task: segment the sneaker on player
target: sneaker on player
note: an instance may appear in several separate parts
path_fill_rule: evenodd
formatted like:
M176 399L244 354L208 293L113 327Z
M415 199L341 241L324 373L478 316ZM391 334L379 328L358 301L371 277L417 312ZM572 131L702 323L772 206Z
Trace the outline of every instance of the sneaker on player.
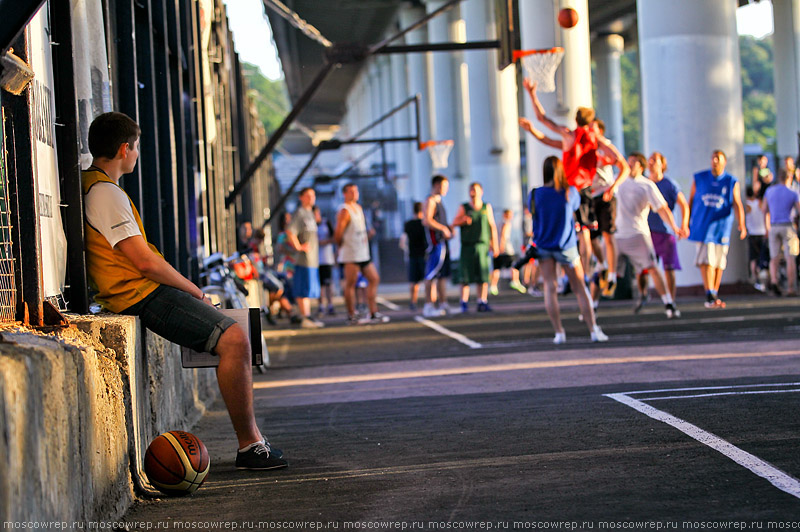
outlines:
M566 335L564 331L560 332L556 332L554 337L553 340L553 344L557 345L564 344L566 341Z
M460 309L461 313L468 313L469 309L468 306L468 302L464 301L461 301L460 304Z
M349 315L346 320L346 324L349 325L358 325L359 323L359 316L356 314L352 314L354 315Z
M423 317L428 318L438 317L442 316L441 310L437 308L431 303L426 303L423 308Z
M511 288L517 291L522 294L526 294L526 289L524 285L522 285L519 281L513 280L509 283L510 288Z
M497 286L490 286L490 288L489 290L491 295L496 296L499 294L499 291Z
M325 325L324 323L310 318L304 317L300 323L300 327L306 329L316 329L324 327Z
M681 314L679 310L675 307L674 303L670 303L665 305L665 311L667 319L680 318Z
M263 442L257 442L245 448L247 450L237 452L235 464L237 469L244 470L269 470L286 468L288 465L287 461L277 456L277 452L271 452L269 447Z
M390 321L390 317L379 312L376 312L371 314L370 319L371 323L387 323Z
M771 294L777 297L781 297L783 294L780 288L777 284L770 284L769 287Z
M590 337L592 342L608 342L609 338L601 329L598 325L595 325L594 329L591 333Z
M615 293L617 283L615 281L608 279L605 284L607 285L602 290L602 296L608 298L613 298Z
M477 305L477 311L480 312L491 312L494 310L489 306L488 302L479 302Z
M457 314L456 310L452 307L450 307L447 303L441 305L438 309L439 313L440 316Z

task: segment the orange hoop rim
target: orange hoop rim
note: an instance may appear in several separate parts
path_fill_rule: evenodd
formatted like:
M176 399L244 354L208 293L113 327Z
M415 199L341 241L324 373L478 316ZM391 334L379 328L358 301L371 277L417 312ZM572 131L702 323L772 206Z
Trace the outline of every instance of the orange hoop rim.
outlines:
M452 145L455 143L451 138L447 140L432 140L424 142L420 142L418 148L421 151L431 146L440 145Z
M525 50L514 50L512 56L514 62L518 61L520 58L532 55L540 54L564 53L564 47L554 47L549 49Z

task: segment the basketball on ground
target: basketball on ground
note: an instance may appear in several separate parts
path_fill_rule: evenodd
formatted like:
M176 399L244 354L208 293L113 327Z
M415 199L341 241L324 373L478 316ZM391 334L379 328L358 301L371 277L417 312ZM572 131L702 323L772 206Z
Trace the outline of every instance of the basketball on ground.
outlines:
M578 16L577 11L571 8L564 8L559 11L558 18L558 22L562 28L571 28L575 26L578 22Z
M156 437L147 448L144 459L144 469L150 482L160 491L167 495L178 496L193 494L203 483L210 468L210 459L206 448L202 441L193 434L182 431L170 431Z

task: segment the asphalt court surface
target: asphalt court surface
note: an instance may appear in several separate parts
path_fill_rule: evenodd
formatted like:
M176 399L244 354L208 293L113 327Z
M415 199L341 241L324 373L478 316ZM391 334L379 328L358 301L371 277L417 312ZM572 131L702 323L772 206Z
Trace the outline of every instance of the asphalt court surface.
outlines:
M254 375L256 408L260 426L291 463L289 469L268 473L237 472L233 465L235 443L225 411L219 403L191 430L207 444L213 463L207 482L192 498L142 501L127 514L126 520L223 528L226 522L241 527L313 529L321 522L328 528L380 528L437 530L470 528L553 529L698 529L737 530L734 521L781 529L800 528L800 452L800 343L800 310L793 299L731 298L727 310L705 310L699 300L684 301L680 320L667 320L653 301L635 318L629 302L613 302L602 307L599 322L612 340L601 346L589 344L585 325L579 322L573 296L562 300L568 344L554 349L550 327L539 300L504 293L493 301L495 312L434 319L440 326L482 345L477 349L418 322L407 310L389 311L391 324L347 328L334 316L324 330L265 329L273 366L262 375ZM630 397L644 412L613 397ZM404 308L402 297L391 301Z

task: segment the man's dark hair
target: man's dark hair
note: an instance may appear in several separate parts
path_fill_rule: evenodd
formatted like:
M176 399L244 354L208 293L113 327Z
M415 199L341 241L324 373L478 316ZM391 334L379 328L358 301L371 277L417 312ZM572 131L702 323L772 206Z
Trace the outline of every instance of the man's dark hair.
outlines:
M749 198L754 198L755 196L754 190L752 186L748 185L746 188L746 197Z
M349 182L350 183L346 183L342 188L342 193L345 193L349 188L357 186L355 183Z
M115 158L119 149L122 144L128 144L133 145L142 132L137 123L125 114L114 112L109 112L100 115L94 119L89 129L88 138L89 150L93 157L101 157L111 159Z
M423 206L422 202L414 202L413 206L413 210L414 214L417 214L422 212L423 210Z
M640 152L632 152L629 156L633 158L638 162L639 162L643 170L647 169L647 160L645 156Z
M431 179L431 186L433 187L445 181L449 179L445 176L441 174L435 174Z
M302 197L307 191L312 191L314 190L313 187L305 187L298 192L298 197Z

